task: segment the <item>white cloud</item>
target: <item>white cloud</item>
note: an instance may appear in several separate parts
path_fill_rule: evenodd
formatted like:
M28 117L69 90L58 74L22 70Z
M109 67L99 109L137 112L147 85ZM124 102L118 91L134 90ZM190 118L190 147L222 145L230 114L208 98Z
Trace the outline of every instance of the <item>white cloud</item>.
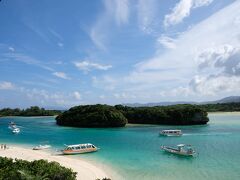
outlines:
M203 6L207 6L213 2L213 0L180 0L175 6L170 14L165 15L164 23L165 27L172 25L178 24L178 23L182 22L184 18L188 17L190 14L192 9L198 8Z
M105 15L109 17L107 18L114 18L115 21L117 25L119 25L124 24L128 22L129 14L129 1L127 0L120 0L122 1L116 0L104 0L105 10L106 10Z
M50 43L49 37L38 27L33 25L33 24L29 22L23 21L24 24L31 30L36 34L43 40L48 43Z
M238 47L234 47L228 44L224 44L224 45L213 47L207 49L202 52L200 52L196 58L196 61L199 62L198 66L199 70L200 70L205 72L205 74L208 72L213 73L213 72L229 74L230 75L240 75L240 70L238 66L240 62L240 48Z
M10 50L8 51L14 52L16 50L12 47L7 48Z
M127 78L133 82L138 81L144 84L148 83L158 85L162 84L172 78L177 77L175 84L176 85L170 88L177 88L181 86L187 89L189 88L197 92L200 96L201 92L205 95L215 94L216 95L221 93L217 90L222 88L222 92L230 93L231 92L234 94L238 88L235 84L239 83L239 76L240 74L238 66L240 62L240 53L239 49L240 45L240 24L237 20L240 16L239 8L240 10L240 1L233 3L205 20L196 25L175 39L175 49L168 49L163 53L157 53L151 58L142 62L137 64L135 71ZM211 93L207 93L207 88L211 89ZM192 88L194 83L197 88ZM149 91L154 91L150 86ZM190 87L187 86L190 81Z
M123 101L130 99L135 99L136 97L134 94L125 92L120 92L118 93L114 93L113 95L116 99L125 100Z
M90 37L94 44L100 49L106 51L107 47L106 49L105 43L106 39L107 39L103 32L100 32L104 30L101 26L100 28L100 25L96 24L90 31Z
M208 77L200 76L195 76L192 81L191 80L190 87L196 92L201 94L199 95L210 96L214 96L218 94L224 93L224 94L228 93L233 94L239 94L240 90L240 77L238 76L227 76L221 75L219 76L212 76Z
M47 79L48 83L41 81L43 80L35 81L37 80L33 81L35 80L31 81L32 80L28 81L30 80L25 80L20 83L23 83L24 85L28 85L36 87L41 87L50 88L54 88L56 84L53 83L55 82L52 82L51 79ZM43 81L45 78L44 76ZM49 83L50 81L51 81L51 83Z
M54 61L51 63L58 65L63 65L64 63L65 62L58 60L60 61Z
M190 15L190 11L192 6L192 0L180 0L180 2L176 4L174 8L171 13L172 14L169 14L165 15L164 24L166 26L177 24L181 22L184 18Z
M105 75L101 77L92 77L92 85L95 87L107 90L109 91L109 90L111 91L115 89L118 83L113 77L106 75Z
M129 18L129 1L127 0L120 0L122 1L116 0L105 0L103 1L105 9L103 13L99 15L97 20L92 27L89 32L89 35L94 44L101 50L107 51L106 45L105 45L108 39L107 35L109 31L109 27L113 24L112 23L113 20L115 24L119 26L127 23Z
M49 32L56 38L61 41L63 41L63 39L61 35L54 30L50 28L49 27Z
M78 91L74 91L76 92L73 92L73 94L76 100L81 100L81 95Z
M161 35L157 40L157 42L164 46L165 47L170 49L174 49L176 47L175 42L176 40L165 35Z
M56 44L61 48L65 45L64 44L60 42Z
M55 73L51 73L55 76L63 79L70 80L70 77L66 76L68 75L63 72L53 72Z
M137 65L137 70L145 71L148 70L158 70L170 68L189 68L196 67L196 63L199 63L194 61L199 54L205 50L219 45L229 44L234 47L239 47L240 45L239 37L240 35L239 31L240 27L240 23L236 23L235 19L240 16L240 12L236 10L240 7L240 2L236 2L221 10L205 20L196 25L192 28L179 36L175 41L176 47L175 49L166 50L164 53L154 55L153 57L145 61L143 61ZM225 16L227 12L228 16Z
M113 67L110 65L100 65L102 64L95 63L88 61L81 61L79 62L74 62L74 65L80 70L85 71L83 72L88 72L94 70L107 70Z
M148 34L150 34L154 32L154 27L158 25L159 21L157 20L159 19L158 14L158 8L159 1L157 0L139 0L138 3L137 7L138 19L139 26L142 31Z
M193 2L193 8L198 8L199 7L206 6L210 5L213 1L214 0L192 0Z
M144 84L148 86L152 84L154 85L154 84L158 86L158 83L162 83L162 85L167 83L171 83L175 81L181 81L181 77L176 77L178 76L173 75L173 72L177 69L165 69L167 70L151 71L135 71L129 74L125 79L125 81L130 83L133 84Z
M21 96L26 96L31 103L34 104L42 106L46 106L46 104L49 106L56 106L69 107L77 105L78 105L83 102L79 100L83 99L81 98L81 94L77 91L72 92L68 93L58 92L50 92L44 89L38 89L36 88L30 89L22 87L18 89L18 92L21 93Z
M99 98L101 99L105 99L107 97L104 95L100 95Z
M62 36L54 30L50 28L48 30L51 34L53 38L54 36L55 41L57 41L57 47L58 45L61 49L64 45L62 42L64 41Z
M145 102L167 100L172 98L175 100L181 100L184 98L195 100L209 100L212 96L213 98L234 94L239 94L240 65L240 24L238 20L240 16L240 2L236 1L193 27L184 33L174 39L175 48L165 49L165 51L161 51L157 49L153 57L142 61L136 65L132 72L121 76L107 76L111 78L98 77L94 79L95 83L101 88L107 91L106 87L110 87L114 97L120 99L125 97L120 95L122 93L130 95L135 95L139 101ZM132 97L129 101L135 101Z
M4 81L5 82L0 82L0 90L10 90L14 89L14 85L10 82Z
M115 0L115 8L116 6L115 17L116 23L119 25L124 24L128 22L129 12L129 4L128 0L124 0L118 1L120 0Z
M17 61L30 65L38 66L39 67L49 71L55 71L50 67L48 66L44 63L32 57L25 54L20 53L16 53L12 52L13 53L7 53L3 54L3 56L4 58L13 60Z

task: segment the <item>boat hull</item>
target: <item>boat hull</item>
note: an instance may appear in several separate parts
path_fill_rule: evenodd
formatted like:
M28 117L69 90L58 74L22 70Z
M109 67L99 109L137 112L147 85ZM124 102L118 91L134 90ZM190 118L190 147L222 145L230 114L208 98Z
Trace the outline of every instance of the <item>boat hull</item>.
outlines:
M8 128L12 130L18 128L17 125L9 125Z
M183 135L181 134L168 134L160 133L161 136L172 137L178 137Z
M178 155L183 156L190 156L191 157L195 155L195 152L191 153L187 153L187 151L180 151L176 149L169 148L164 146L162 146L161 149L164 150L164 151L169 153Z
M162 132L161 130L159 134L163 136L182 136L182 131L180 130L162 130Z
M16 134L20 133L20 129L18 128L16 128L12 130L13 135L14 134Z
M48 149L52 146L48 145L43 145L45 146L37 146L32 149L34 150L41 150Z
M89 149L85 149L77 150L64 150L62 151L64 155L70 155L79 154L88 153L95 152L99 149L93 148Z

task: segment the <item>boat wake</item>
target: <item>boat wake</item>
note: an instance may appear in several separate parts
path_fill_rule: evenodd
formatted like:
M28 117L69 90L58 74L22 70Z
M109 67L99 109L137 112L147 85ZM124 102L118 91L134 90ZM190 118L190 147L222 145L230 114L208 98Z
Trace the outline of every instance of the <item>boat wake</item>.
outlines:
M27 127L17 125L18 128L25 128Z
M229 133L225 132L227 133L184 133L183 136L214 136L229 135L233 133Z

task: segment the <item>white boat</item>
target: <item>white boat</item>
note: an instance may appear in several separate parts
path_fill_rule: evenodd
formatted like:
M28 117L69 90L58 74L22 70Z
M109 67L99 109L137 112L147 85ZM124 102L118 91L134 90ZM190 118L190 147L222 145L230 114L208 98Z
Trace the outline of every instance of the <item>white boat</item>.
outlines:
M167 152L174 154L185 156L193 156L197 153L192 149L191 145L180 144L176 146L178 147L176 148L174 148L166 146L161 146L161 150L162 149Z
M14 128L13 130L12 128L12 133L16 134L20 133L20 128Z
M78 154L85 153L94 152L98 150L100 148L98 148L92 144L88 143L84 144L80 144L72 145L67 145L67 147L61 152L66 155Z
M10 128L8 129L12 129L12 130L16 128L17 128L17 126L14 122L10 122L8 127Z
M160 135L167 136L182 136L182 131L180 130L162 130L160 133Z
M47 149L51 147L50 145L40 145L36 146L32 149L35 150L40 150Z

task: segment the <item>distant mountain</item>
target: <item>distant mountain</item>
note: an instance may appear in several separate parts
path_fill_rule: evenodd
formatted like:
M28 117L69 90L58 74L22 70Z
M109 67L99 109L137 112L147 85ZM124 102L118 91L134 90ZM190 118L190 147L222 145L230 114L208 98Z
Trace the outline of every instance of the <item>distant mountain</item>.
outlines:
M204 102L204 104L210 104L225 103L239 103L240 101L240 96L228 96L230 97L226 97L222 99L214 101Z
M236 103L240 103L240 96L230 96L219 100L213 101L200 102L186 101L167 102L150 103L142 103L144 104L138 103L129 103L123 104L123 105L131 107L145 107L162 106L166 106L180 104L209 104L226 103L232 103L232 102Z
M131 107L146 107L161 106L166 106L180 104L197 104L197 102L189 102L185 101L187 102L183 101L178 101L174 102L167 102L151 103L144 103L146 104L142 103L144 104L138 103L129 103L123 104L123 105Z

